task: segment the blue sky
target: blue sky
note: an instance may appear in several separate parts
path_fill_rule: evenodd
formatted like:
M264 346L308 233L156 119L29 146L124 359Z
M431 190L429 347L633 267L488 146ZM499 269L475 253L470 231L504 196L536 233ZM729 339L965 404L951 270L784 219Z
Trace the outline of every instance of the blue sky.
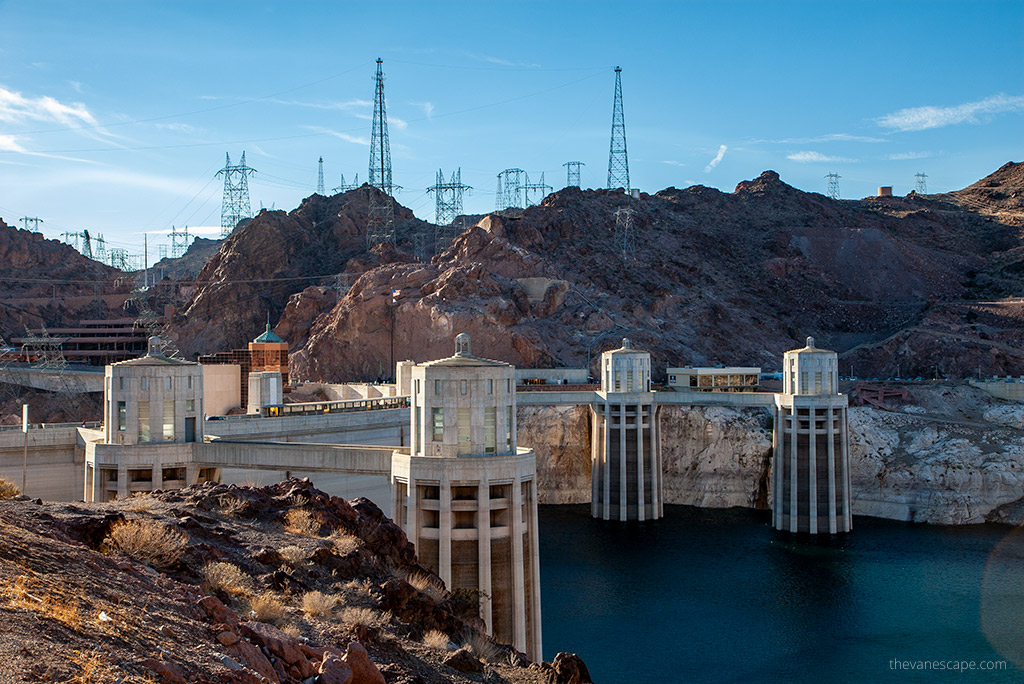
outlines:
M473 191L466 199L467 213L493 210L497 172L517 166L559 188L565 184L564 161L582 160L584 187L605 185L615 65L621 65L631 182L645 191L701 184L727 190L769 168L800 189L825 192L825 173L839 172L842 197L864 197L883 184L902 194L914 188L914 173L925 171L931 193L958 189L1024 154L1024 2L391 2L387 3L71 2L0 0L0 216L13 225L22 216L39 216L50 238L69 230L103 234L109 245L140 253L143 233L149 234L152 261L172 224L202 235L218 234L222 182L214 178L228 152L235 162L243 151L257 172L250 182L251 205L292 209L315 189L318 156L323 155L327 189L367 175L374 60L383 57L395 183L405 188L396 198L426 220L433 220L433 198L424 192L440 167L448 175L458 166Z

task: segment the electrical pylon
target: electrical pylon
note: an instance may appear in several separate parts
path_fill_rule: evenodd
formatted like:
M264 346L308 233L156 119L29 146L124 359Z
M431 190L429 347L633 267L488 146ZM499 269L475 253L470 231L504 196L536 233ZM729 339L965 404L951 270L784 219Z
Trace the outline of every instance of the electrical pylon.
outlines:
M179 258L183 256L189 247L189 235L187 225L181 232L173 226L170 232L171 246L171 254L172 258Z
M439 253L447 249L457 235L461 233L464 227L461 222L457 226L454 221L463 213L463 192L472 190L471 186L461 183L461 168L452 174L450 182L445 182L442 170L438 169L435 185L426 189L428 193L433 192L436 200L435 211L435 242L434 249L435 253Z
M25 230L29 230L29 223L34 223L34 231L38 233L39 224L44 222L43 220L37 217L29 217L25 216L18 220L24 224Z
M923 172L919 172L915 174L916 184L916 194L927 194L927 188L926 181L927 175Z
M93 255L91 237L88 230L83 230L81 234L82 240L82 244L81 253L88 258L92 259Z
M95 241L95 259L102 263L107 263L107 252L105 240L102 234L97 234Z
M324 196L325 194L325 190L323 170L323 158L324 157L320 156L318 162L318 171L317 194Z
M566 187L580 187L581 175L581 168L584 164L584 162L578 161L570 161L563 164L567 169L567 178Z
M382 59L378 58L376 62L375 91L369 170L369 184L380 192L370 192L367 226L367 250L371 249L377 245L385 242L395 245L396 239L393 193L400 188L392 183L392 173L384 91L384 75L382 69Z
M523 191L523 199L525 207L534 206L548 194L553 188L545 183L544 173L542 171L539 183L531 183L528 174L525 174L525 182L522 187ZM540 192L540 197L535 201L531 198L530 193L534 191Z
M827 197L837 200L840 199L839 180L841 177L838 173L832 172L824 176L828 181Z
M526 173L522 168L509 168L498 174L498 184L496 200L496 212L503 215L512 216L518 216L524 207L525 192L524 187L528 180Z
M620 208L615 212L616 222L615 233L616 231L615 242L618 249L623 260L632 260L635 256L635 246L634 223L635 210L628 206Z
M620 188L624 189L626 193L630 194L630 185L621 87L621 69L618 65L615 69L616 74L608 171L607 182L607 187L614 190Z
M358 173L356 173L352 184L346 184L344 174L340 174L340 185L332 189L332 192L337 193L342 193L356 189L361 186L358 181Z
M248 177L257 171L246 165L244 150L241 156L240 164L233 166L230 160L230 155L226 153L226 164L224 168L216 173L214 177L224 175L224 189L222 203L221 228L221 238L226 237L232 232L240 221L250 217L251 213L248 185Z

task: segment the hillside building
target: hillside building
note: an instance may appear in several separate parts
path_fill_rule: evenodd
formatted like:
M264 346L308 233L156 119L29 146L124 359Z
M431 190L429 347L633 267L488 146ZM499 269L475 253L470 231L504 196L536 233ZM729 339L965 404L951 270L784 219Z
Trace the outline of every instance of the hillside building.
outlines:
M757 367L684 367L682 368L667 368L668 386L677 391L718 392L757 392L761 368Z
M538 660L542 657L537 504L536 457L531 449L516 446L515 368L507 363L472 356L468 334L458 334L453 357L405 367L411 384L411 447L394 451L391 468L393 516L415 546L420 562L440 576L449 590L467 589L479 592L481 616L490 634Z

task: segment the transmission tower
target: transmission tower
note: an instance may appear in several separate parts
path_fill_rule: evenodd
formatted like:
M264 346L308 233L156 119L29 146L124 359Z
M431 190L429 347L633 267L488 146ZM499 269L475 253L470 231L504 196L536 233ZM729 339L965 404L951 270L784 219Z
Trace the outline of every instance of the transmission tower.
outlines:
M384 90L384 75L382 69L382 59L378 58L376 62L375 91L369 170L369 184L381 192L370 192L367 228L367 250L385 242L395 245L396 241L394 221L394 204L393 195L398 186L393 185Z
M83 230L81 234L82 238L82 246L81 253L88 258L92 259L93 255L91 238L88 230Z
M324 157L320 156L318 162L318 171L317 194L324 196L325 192L323 169L323 158Z
M164 244L160 244L162 245L158 245L158 261L162 261L168 257L168 246Z
M831 172L825 176L828 181L827 197L837 200L840 199L839 180L842 177L837 173Z
M216 173L214 177L224 175L224 189L222 202L221 231L221 238L228 236L234 229L240 221L250 217L251 209L248 186L248 177L257 171L246 165L244 150L239 164L233 166L230 161L230 155L226 152L226 164L224 168Z
M18 220L24 224L25 230L30 230L28 226L29 222L34 224L34 231L38 232L39 223L43 223L44 221L37 217L29 217L25 216Z
M104 238L102 234L97 234L95 241L95 259L102 263L108 263L108 259L106 246Z
M356 189L360 186L358 179L358 173L356 173L352 184L346 184L344 174L341 174L339 186L332 189L333 193L345 192Z
M189 235L187 225L183 230L179 231L173 226L170 232L171 246L171 254L172 258L179 258L183 256L187 250L189 245Z
M461 233L464 227L461 222L456 226L455 221L463 212L463 192L472 190L471 186L461 183L461 168L452 174L450 182L445 182L442 170L438 169L435 185L427 188L427 193L435 192L435 253L439 253L447 249L456 236Z
M630 207L622 207L615 211L616 222L615 233L615 241L623 260L632 260L635 256L635 246L634 223L635 210Z
M580 187L581 171L581 167L586 164L580 161L571 161L563 164L567 169L567 180L566 187Z
M63 353L63 339L51 336L44 327L37 333L26 328L26 336L22 341L21 355L23 359L30 362L32 367L49 373L57 384L52 390L62 408L68 413L74 410L73 396L83 394L83 389L78 379L68 373L68 363Z
M525 170L518 168L509 168L498 174L498 183L496 199L496 211L501 214L509 216L517 216L525 206L525 185L529 182Z
M122 248L112 248L109 250L110 266L111 266L122 271L129 271L129 262L127 250Z
M621 68L617 66L614 71L616 75L608 171L607 188L612 189L623 188L628 195L630 192L630 187L627 152L622 100L621 81Z
M551 186L545 184L544 174L542 171L539 183L531 183L528 174L525 174L525 182L522 187L523 191L523 198L525 207L533 206L542 199L552 190ZM535 201L530 197L530 193L534 191L539 192L541 196Z
M916 194L927 194L927 188L926 181L927 175L923 172L919 172L915 174L916 184Z

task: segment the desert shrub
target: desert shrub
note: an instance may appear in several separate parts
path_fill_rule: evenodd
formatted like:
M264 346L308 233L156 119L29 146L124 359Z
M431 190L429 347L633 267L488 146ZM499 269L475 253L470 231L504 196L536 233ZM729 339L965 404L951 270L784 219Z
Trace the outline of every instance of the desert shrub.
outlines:
M105 540L105 547L108 552L121 554L155 568L164 569L171 567L178 561L188 542L187 535L178 530L154 521L144 520L126 520L113 524Z
M423 643L428 647L440 649L447 649L450 641L448 636L444 633L438 630L430 630L423 636Z
M381 616L378 612L371 609L362 607L346 606L342 610L338 616L341 622L347 625L357 625L371 627L379 627L383 622Z
M229 516L237 516L243 513L248 506L248 501L242 497L232 494L226 494L218 497L217 503L222 513Z
M288 563L294 567L304 563L308 556L307 552L299 546L289 545L278 550L279 555Z
M470 633L466 639L466 643L470 648L474 655L485 662L492 663L501 661L503 656L504 649L496 643L488 636L475 630Z
M274 623L283 619L287 612L287 608L277 595L271 592L264 592L252 598L250 602L250 613L257 621Z
M233 564L224 562L212 562L207 564L202 568L203 588L209 592L221 591L231 596L243 596L251 593L251 584L249 578L243 573L239 567Z
M310 591L303 595L302 602L302 609L305 614L310 617L329 617L337 602L335 596L327 595L319 591Z
M329 539L334 547L334 551L339 555L344 556L356 550L360 547L360 542L359 538L345 532L340 531L336 531L330 535Z
M285 516L285 528L288 533L299 535L313 537L320 536L321 524L309 510L303 509L291 509Z
M296 639L300 639L302 636L302 631L297 625L293 624L288 624L280 627L281 631L290 636Z
M410 584L436 601L443 601L448 595L443 583L440 579L428 574L416 571L408 574L404 579Z
M6 479L0 478L0 500L12 499L20 494L20 489L15 485Z

